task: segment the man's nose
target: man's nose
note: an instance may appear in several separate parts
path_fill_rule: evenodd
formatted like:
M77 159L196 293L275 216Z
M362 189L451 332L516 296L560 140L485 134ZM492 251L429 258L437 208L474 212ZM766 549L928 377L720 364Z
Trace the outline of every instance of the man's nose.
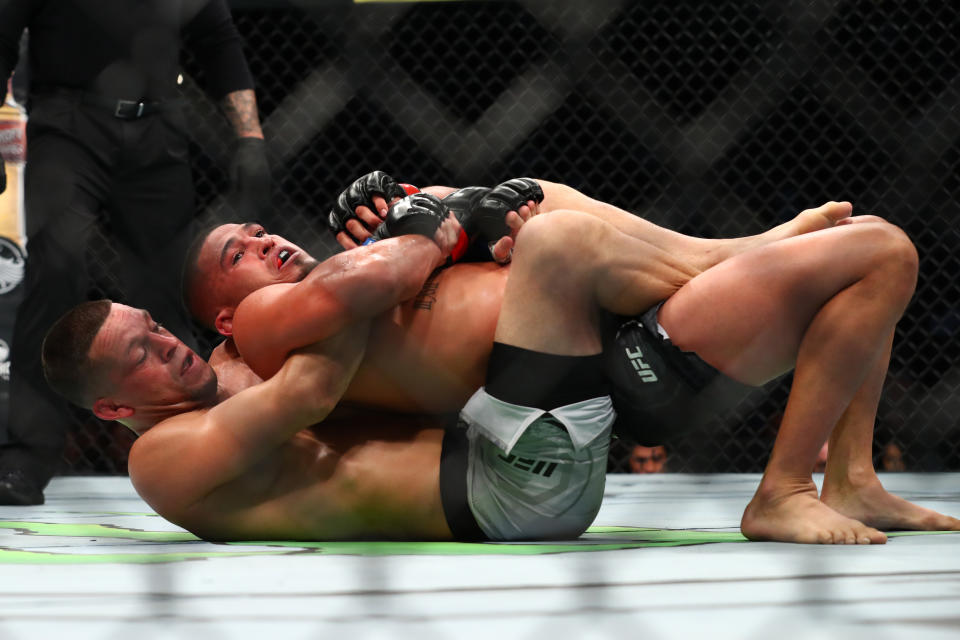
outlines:
M260 258L266 257L269 253L270 249L274 246L275 243L272 237L267 235L259 237L253 237L253 245Z
M179 344L178 340L173 335L157 335L156 340L157 348L162 362L169 362L174 356Z

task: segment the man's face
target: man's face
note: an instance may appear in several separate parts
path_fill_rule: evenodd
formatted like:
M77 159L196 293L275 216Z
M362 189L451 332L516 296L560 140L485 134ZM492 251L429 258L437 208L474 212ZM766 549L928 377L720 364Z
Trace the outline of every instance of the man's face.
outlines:
M243 224L227 224L219 226L208 235L198 256L198 264L204 296L218 306L236 307L249 293L271 284L299 282L317 265L317 261L299 247L279 236L267 234L261 225L253 223Z
M658 473L663 470L667 457L665 448L662 446L648 447L637 445L633 448L630 457L629 462L632 473Z
M91 345L89 355L93 361L102 364L106 372L106 382L111 402L139 410L180 407L191 408L198 403L209 403L217 397L217 378L212 368L208 364L162 326L156 323L146 311L114 303L106 320Z

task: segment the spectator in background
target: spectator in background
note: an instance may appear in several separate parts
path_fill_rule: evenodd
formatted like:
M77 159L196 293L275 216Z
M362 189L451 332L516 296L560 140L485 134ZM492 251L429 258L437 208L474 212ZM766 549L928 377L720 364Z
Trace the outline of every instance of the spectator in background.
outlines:
M25 200L28 247L24 296L13 331L9 432L5 443L0 439L0 504L42 504L44 487L57 470L70 418L43 380L39 358L44 333L63 312L86 298L91 284L84 266L90 231L104 222L121 246L119 284L132 303L146 308L175 334L190 338L190 324L179 303L177 281L193 218L193 189L185 119L178 98L179 59L182 36L204 69L208 92L218 101L237 138L230 173L235 188L234 201L261 204L269 201L269 173L252 80L226 0L0 0L0 84L3 88L17 62L21 35L28 30L29 85Z
M879 468L882 471L898 472L907 470L903 459L903 453L900 447L894 442L890 442L882 449Z
M660 445L649 447L637 444L632 449L628 460L631 473L642 474L661 473L666 471L667 452L664 446Z

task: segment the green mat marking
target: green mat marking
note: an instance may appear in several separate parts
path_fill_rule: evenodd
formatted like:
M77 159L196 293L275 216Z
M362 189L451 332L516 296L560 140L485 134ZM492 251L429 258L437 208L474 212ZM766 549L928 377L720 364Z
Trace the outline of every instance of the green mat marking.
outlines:
M222 558L281 555L319 555L384 556L424 555L443 556L508 555L522 556L727 543L742 543L748 540L738 532L596 526L590 528L579 540L558 542L505 543L411 542L342 542L254 541L223 543L208 543L185 531L151 531L94 523L53 523L14 521L0 521L0 530L9 529L26 536L81 538L95 542L99 539L122 539L145 543L183 546L183 551L157 550L153 552L147 550L123 553L78 553L69 551L70 542L65 543L67 551L32 551L0 547L0 564L138 564L165 563ZM947 534L959 532L891 532L888 537ZM233 551L238 547L260 547L255 550Z

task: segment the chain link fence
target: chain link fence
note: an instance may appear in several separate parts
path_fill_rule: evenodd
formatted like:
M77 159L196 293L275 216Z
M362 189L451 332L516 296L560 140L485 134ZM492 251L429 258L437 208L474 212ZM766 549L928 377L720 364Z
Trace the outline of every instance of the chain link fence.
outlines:
M916 295L900 325L876 427L875 454L901 458L906 470L960 470L960 317L957 280L960 243L955 214L960 189L960 6L949 0L885 1L724 2L619 0L415 3L273 2L244 1L232 5L255 79L275 180L275 216L266 223L321 255L329 249L320 221L336 193L357 176L377 168L413 184L493 184L519 174L556 180L683 233L713 237L754 234L827 199L851 199L859 212L876 213L905 228L920 250L921 272ZM669 471L760 472L771 447L789 388L789 376L755 392L734 411L667 446ZM190 103L199 217L223 214L230 135L187 58L183 88ZM124 430L78 413L66 461L71 472L123 472L131 438ZM96 294L124 298L110 277L108 242L98 242L89 252L104 277ZM611 451L610 470L626 471L631 444L618 440Z

